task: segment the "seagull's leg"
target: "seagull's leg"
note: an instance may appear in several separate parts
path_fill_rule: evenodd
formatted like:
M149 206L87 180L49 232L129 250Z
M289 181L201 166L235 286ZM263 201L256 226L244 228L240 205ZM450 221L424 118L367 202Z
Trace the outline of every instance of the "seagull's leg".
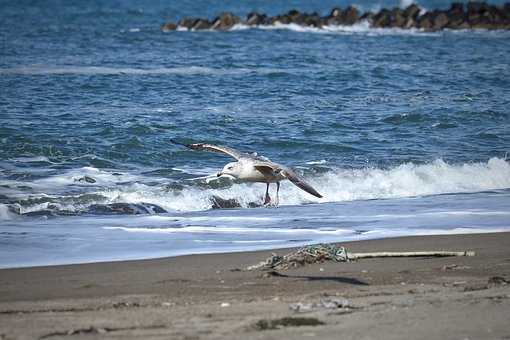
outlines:
M267 184L266 189L265 197L264 201L264 205L266 205L270 203L271 201L269 194L269 183L265 183Z
M279 206L279 196L280 182L275 182L277 183L276 198L275 206Z

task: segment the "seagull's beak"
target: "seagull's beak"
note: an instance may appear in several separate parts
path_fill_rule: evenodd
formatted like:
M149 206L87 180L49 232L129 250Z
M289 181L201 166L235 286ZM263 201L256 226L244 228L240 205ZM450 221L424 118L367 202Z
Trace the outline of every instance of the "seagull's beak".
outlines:
M222 172L218 172L217 175L217 177L219 177L223 175L223 173Z

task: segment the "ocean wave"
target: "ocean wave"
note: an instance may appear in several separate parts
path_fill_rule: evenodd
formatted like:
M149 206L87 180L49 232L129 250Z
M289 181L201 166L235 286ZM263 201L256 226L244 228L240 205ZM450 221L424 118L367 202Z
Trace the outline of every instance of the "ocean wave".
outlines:
M261 30L269 31L274 30L283 30L301 33L333 34L344 35L351 35L358 34L366 36L377 36L396 35L420 37L439 37L445 34L477 34L506 37L509 35L508 30L500 29L466 28L468 29L452 29L446 28L436 31L429 31L419 28L411 28L389 27L384 28L371 26L369 22L365 20L351 25L326 25L321 27L305 26L294 23L290 23L286 24L278 22L270 25L248 25L240 23L234 25L227 31L234 31ZM203 29L199 30L191 29L189 30L185 27L178 27L176 31L185 32L214 32L221 33L222 31L211 29ZM423 9L423 13L427 12Z
M240 24L235 25L231 30L242 30L251 28L255 28L265 30L287 30L296 32L332 34L345 34L349 35L354 34L362 34L370 36L387 35L402 35L425 36L439 36L442 32L425 32L424 30L415 28L405 29L396 27L392 28L379 28L371 27L369 21L362 21L353 25L335 25L318 27L304 26L292 23L286 24L278 23L278 22L272 25L264 25L251 27L246 25Z
M0 74L7 75L147 75L151 76L164 75L179 75L184 76L188 75L192 76L197 75L210 75L214 76L231 75L258 74L269 74L281 72L285 72L285 70L266 68L216 68L197 66L188 66L164 68L142 68L120 67L79 66L59 66L37 65L31 66L24 66L9 68L0 68Z
M31 195L27 198L18 197L17 204L20 214L51 209L67 212L90 212L90 207L96 205L106 205L126 203L160 207L167 211L198 211L226 207L247 207L260 206L266 186L261 183L250 184L225 181L215 185L209 184L203 179L170 183L164 177L156 178L130 174L119 174L87 167L71 171L63 175L48 178L25 184L42 193L38 195ZM304 176L324 197L319 199L308 194L287 181L282 183L280 194L280 205L294 205L361 200L398 198L454 193L461 193L497 190L510 188L510 165L506 160L499 158L491 158L487 162L456 164L449 164L440 159L427 164L405 163L389 169L372 168L354 169L331 168L324 172L315 172L313 167L305 169ZM74 191L78 190L79 194L67 195L43 192L50 189L63 191L67 187L72 187ZM6 212L1 212L0 218L7 217ZM84 175L89 176L89 180L81 181ZM274 195L274 185L270 193ZM96 207L94 211L102 211Z
M311 229L270 228L231 227L203 226L187 226L185 227L148 228L140 227L102 227L106 230L122 230L127 232L148 233L161 233L165 234L178 233L207 234L213 233L218 234L244 234L242 235L251 234L286 234L314 234L337 235L349 235L357 233L352 230L337 229L333 230Z

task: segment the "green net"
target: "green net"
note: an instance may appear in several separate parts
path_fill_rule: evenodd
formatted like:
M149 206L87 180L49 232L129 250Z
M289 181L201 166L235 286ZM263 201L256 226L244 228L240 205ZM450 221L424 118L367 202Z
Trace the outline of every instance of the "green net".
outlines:
M345 262L349 261L346 249L343 247L332 244L317 244L303 247L283 256L274 254L265 261L253 266L248 267L247 270L256 270L258 269L263 270L274 269L283 270L303 266L307 264L320 263L326 261Z

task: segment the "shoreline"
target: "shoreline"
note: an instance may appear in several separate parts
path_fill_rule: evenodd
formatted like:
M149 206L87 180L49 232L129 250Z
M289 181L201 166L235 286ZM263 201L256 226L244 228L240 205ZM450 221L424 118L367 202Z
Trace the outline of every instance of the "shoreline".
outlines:
M339 332L346 338L404 339L411 331L415 339L456 337L463 338L503 338L510 335L506 318L510 309L510 232L495 233L399 237L341 243L351 252L425 250L474 250L477 256L471 257L366 259L344 263L327 262L279 272L243 271L238 270L265 260L273 252L282 255L293 249L217 254L193 255L155 259L8 269L0 269L0 338L72 338L76 335L89 335L95 338L140 338L203 339L215 338L236 339L241 335L249 339L277 338L288 339L308 338L312 335L335 339Z
M286 247L282 247L255 249L223 251L209 251L201 252L159 256L153 257L129 258L125 258L101 260L96 260L67 263L58 263L12 266L0 267L0 274L2 270L26 269L45 268L67 266L81 265L112 264L122 262L132 262L170 259L187 256L229 255L249 253L269 252L284 253L294 251L302 246L290 245ZM479 228L469 232L456 232L453 230L438 230L438 233L431 233L396 236L386 236L357 240L339 241L319 242L306 244L309 245L322 243L331 244L355 244L359 242L376 241L390 239L398 239L412 237L445 236L466 235L476 235L504 233L510 233L510 229L498 228L485 231Z

